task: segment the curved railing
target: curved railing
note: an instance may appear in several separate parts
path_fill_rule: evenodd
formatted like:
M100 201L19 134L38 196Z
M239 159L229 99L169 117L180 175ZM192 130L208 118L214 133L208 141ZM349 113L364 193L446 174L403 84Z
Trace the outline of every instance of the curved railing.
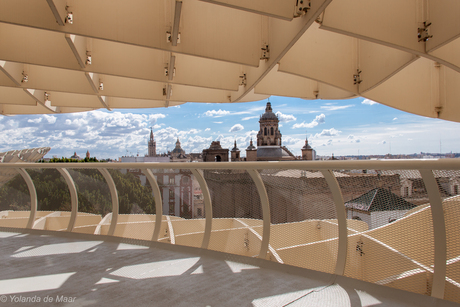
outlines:
M0 163L0 173L14 169L23 177L29 191L31 207L27 217L18 218L18 223L26 228L45 228L47 218L50 222L59 213L40 213L34 183L27 170L38 169L55 169L59 171L69 189L71 204L70 214L66 213L67 227L61 229L70 232L88 231L92 233L141 238L168 243L188 245L257 257L346 276L460 302L460 198L454 196L459 193L460 173L460 159L434 160L332 161L251 162L211 163ZM166 214L165 185L156 179L165 170L185 170L191 174L203 200L203 218L191 215L192 219L183 219ZM136 169L149 182L155 201L155 215L138 217L119 214L119 199L116 186L109 170ZM96 169L101 173L110 191L112 211L95 224L93 219L79 211L78 190L69 169ZM3 211L0 226L14 227L14 214ZM193 207L193 202L189 199L187 205ZM77 215L80 222L76 227ZM85 219L93 221L85 224ZM149 233L140 235L147 229Z

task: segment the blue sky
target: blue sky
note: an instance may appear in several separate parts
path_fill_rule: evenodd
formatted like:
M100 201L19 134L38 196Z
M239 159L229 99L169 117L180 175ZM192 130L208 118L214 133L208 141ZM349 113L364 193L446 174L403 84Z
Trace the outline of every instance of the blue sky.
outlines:
M145 155L151 126L157 143L157 154L174 148L177 138L181 140L182 148L187 152L200 152L209 146L211 141L219 140L224 148L232 148L235 139L243 155L251 137L255 138L259 127L258 118L264 111L267 100L257 102L226 104L188 103L175 107L157 109L99 110L90 112L67 114L0 116L0 151L47 146L52 148L47 156L69 157L75 152L83 157L88 149L92 155L101 158L117 158L123 155ZM304 144L306 136L318 155L335 155L406 154L424 152L460 152L460 123L456 123L423 117L396 110L363 98L343 100L304 100L296 98L270 97L273 111L279 115L283 146L287 146L294 154L300 155L300 149Z

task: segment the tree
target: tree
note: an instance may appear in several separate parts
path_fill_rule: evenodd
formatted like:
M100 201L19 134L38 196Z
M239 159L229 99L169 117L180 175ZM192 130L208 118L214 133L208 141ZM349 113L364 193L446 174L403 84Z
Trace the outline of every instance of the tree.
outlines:
M112 204L110 190L103 176L98 170L92 169L74 169L69 171L75 183L77 191L79 212L84 212L104 215L112 211ZM70 193L64 179L56 169L44 169L42 170L28 170L36 189L38 202L37 206L38 210L47 211L71 211L71 206ZM123 174L118 170L109 170L117 189L119 202L119 213L123 214L138 213L155 214L155 202L150 185L142 186L140 180L136 177L129 173ZM26 184L20 175L18 175L0 188L0 211L5 210L30 210L30 198L28 189Z

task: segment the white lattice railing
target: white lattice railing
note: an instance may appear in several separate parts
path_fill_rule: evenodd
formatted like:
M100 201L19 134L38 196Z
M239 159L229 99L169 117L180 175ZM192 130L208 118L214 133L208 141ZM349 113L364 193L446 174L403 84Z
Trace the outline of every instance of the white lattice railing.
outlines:
M188 245L248 255L352 277L411 291L424 293L439 298L460 302L460 224L460 202L453 194L458 194L458 186L449 194L442 186L460 182L460 160L454 159L438 160L333 161L251 162L207 163L0 163L0 173L15 169L25 181L29 190L31 208L24 228L33 228L39 219L42 226L47 216L51 219L53 215L40 215L37 207L38 201L34 183L28 173L27 169L57 169L64 179L70 191L71 207L66 231L76 231L76 221L79 214L77 189L69 170L76 169L97 169L103 176L110 190L112 206L112 213L100 220L92 233L136 237L137 230L149 226L152 231L148 236L151 240ZM347 219L347 214L367 214L365 210L347 211L344 202L344 193L347 199L356 198L358 191L385 187L385 180L398 188L395 194L404 194L404 182L409 181L415 186L410 189L428 199L425 203L397 218L397 222L371 228L355 219ZM164 214L161 187L154 176L160 170L178 170L190 170L203 192L205 215L204 219L180 220ZM156 213L150 220L130 224L127 219L120 221L117 187L107 169L139 169L149 182L154 194ZM229 191L239 191L230 183L223 184L215 178L224 177L228 179L233 173L248 175L245 180L239 180L238 184L252 185L258 194L258 200L245 207L260 205L259 218L252 216L246 219L239 214L222 216L212 212L217 209L213 201ZM228 206L236 206L252 197L241 192L227 195ZM303 216L296 221L284 220L280 223L274 223L274 216L291 210L290 205L297 211L291 216ZM330 202L335 213L330 216L323 215L321 201ZM8 218L8 212L3 212L4 219L0 219L0 226L14 227L13 219ZM304 216L301 209L310 210L309 206L317 206L316 213ZM414 280L427 283L417 288L414 284ZM374 170L358 174L356 170ZM301 264L291 259L303 259ZM223 221L225 216L233 221ZM209 177L205 172L214 172ZM386 211L392 211L389 204ZM227 240L222 243L223 234Z

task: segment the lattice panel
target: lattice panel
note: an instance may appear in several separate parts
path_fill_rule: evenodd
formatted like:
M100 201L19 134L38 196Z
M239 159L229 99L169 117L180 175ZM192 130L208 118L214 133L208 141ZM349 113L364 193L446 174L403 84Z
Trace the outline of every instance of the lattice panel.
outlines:
M446 265L446 278L444 299L460 303L460 194L460 171L435 171L434 174L437 180L443 201L444 216L446 227L447 254Z
M279 261L288 264L331 273L335 270L338 242L338 225L336 211L332 198L331 192L327 183L321 172L308 170L263 170L261 176L267 189L270 205L271 220L270 251L270 258L275 261Z
M258 228L262 228L262 212L259 195L256 186L248 172L244 170L205 170L204 175L210 191L212 203L213 217L212 231L210 240L209 249L218 250L230 253L249 256L258 256L261 244L261 236L258 232Z
M29 218L31 206L31 201L29 191L26 183L21 175L14 169L2 169L0 175L0 226L7 227L25 228Z
M355 224L359 222L364 223L368 230L349 227L348 248L347 262L345 275L371 282L413 292L430 295L432 279L434 254L433 230L430 207L426 205L429 201L425 186L419 172L407 170L400 171L356 170L340 172L345 175L338 179L344 198L348 221Z

